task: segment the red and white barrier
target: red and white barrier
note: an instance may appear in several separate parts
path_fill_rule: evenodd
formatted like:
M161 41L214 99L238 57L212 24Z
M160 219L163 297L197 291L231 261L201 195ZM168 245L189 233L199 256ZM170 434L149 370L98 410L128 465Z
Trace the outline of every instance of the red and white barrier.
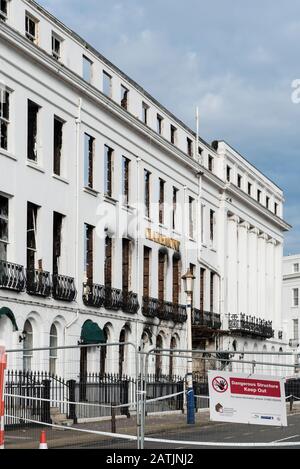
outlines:
M42 431L40 437L40 442L39 449L48 449L48 447L46 439L46 432L44 431Z
M4 422L5 408L4 401L5 381L5 371L6 367L7 359L5 352L5 348L2 346L0 346L0 449L4 449Z

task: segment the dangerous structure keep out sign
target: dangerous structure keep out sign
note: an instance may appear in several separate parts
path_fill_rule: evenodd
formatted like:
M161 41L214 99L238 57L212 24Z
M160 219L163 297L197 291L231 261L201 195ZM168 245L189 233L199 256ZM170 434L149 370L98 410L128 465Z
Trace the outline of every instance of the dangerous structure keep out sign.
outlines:
M285 398L284 379L265 376L253 375L219 371L208 371L209 386L210 406L210 417L212 421L217 421L266 425L283 426L287 426L286 402Z

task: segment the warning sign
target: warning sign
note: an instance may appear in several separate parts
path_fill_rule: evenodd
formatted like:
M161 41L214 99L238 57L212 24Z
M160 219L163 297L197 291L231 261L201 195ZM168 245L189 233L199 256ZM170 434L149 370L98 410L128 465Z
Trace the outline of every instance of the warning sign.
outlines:
M237 374L229 372L208 371L209 383L210 409L210 417L212 421L217 421L241 423L248 423L266 425L287 426L286 405L284 383L284 379L265 376L242 374Z

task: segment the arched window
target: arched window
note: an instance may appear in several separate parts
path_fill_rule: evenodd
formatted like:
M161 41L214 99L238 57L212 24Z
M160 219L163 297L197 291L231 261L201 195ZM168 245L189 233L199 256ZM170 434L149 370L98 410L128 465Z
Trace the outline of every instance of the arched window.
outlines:
M33 347L33 331L31 323L29 320L26 320L24 327L24 330L25 338L23 342L23 371L27 371L31 370L32 358L33 353L31 350Z
M170 350L171 348L170 355L169 369L169 373L170 379L172 379L174 372L174 361L173 350L176 349L177 346L176 339L175 337L172 337L170 345Z
M106 373L106 369L107 365L106 360L107 362L107 347L106 345L108 341L109 331L108 327L106 325L103 330L103 332L105 340L105 345L102 345L100 348L100 374L103 375Z
M121 331L120 336L119 343L120 341L119 350L119 377L121 378L123 374L124 368L125 349L125 345L121 345L126 342L126 331L124 327Z
M162 374L162 356L160 352L156 351L155 373L156 379L160 379L159 378ZM157 337L156 344L156 348L157 350L162 349L163 345L163 340L161 335L158 335Z
M49 344L50 348L49 355L49 371L51 375L55 375L56 373L57 352L57 349L51 349L58 346L58 337L57 328L55 324L52 324L50 331L50 339Z

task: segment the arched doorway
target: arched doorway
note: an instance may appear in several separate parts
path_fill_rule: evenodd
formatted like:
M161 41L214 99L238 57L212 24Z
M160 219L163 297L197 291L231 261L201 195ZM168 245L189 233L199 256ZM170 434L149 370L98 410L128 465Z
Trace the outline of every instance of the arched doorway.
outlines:
M55 324L52 324L50 331L49 344L50 349L49 352L49 371L51 375L56 375L57 371L56 366L58 349L54 349L58 346L58 333L57 328Z
M24 335L23 348L23 370L26 371L30 371L32 366L32 359L33 353L31 350L33 347L33 329L30 320L26 320L23 331Z
M174 370L175 366L174 362L175 362L173 354L173 349L174 351L177 347L177 342L175 337L173 336L170 343L170 347L171 351L170 350L169 367L169 377L171 381L174 374Z
M161 334L160 333L157 337L156 342L156 350L155 369L155 376L156 380L159 380L162 375L162 355L160 351L159 350L163 348L163 339Z

